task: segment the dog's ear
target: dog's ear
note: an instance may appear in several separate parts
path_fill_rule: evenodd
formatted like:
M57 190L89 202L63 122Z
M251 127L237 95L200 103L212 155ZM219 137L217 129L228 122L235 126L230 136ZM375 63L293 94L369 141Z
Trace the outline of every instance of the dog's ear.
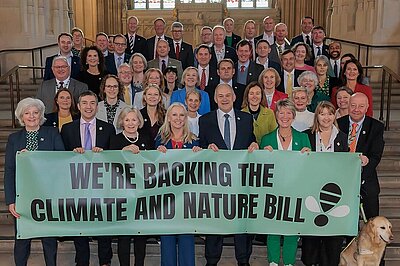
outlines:
M379 243L379 238L377 236L377 232L373 217L372 219L371 217L367 223L365 226L366 226L366 232L370 238L372 242L377 243Z

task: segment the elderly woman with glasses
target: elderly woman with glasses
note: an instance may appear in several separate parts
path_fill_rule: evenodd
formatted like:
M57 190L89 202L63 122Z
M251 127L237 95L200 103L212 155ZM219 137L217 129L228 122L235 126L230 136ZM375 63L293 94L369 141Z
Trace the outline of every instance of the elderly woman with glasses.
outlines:
M18 103L15 114L23 128L16 132L9 135L8 141L6 146L4 179L5 197L9 212L17 219L16 224L21 215L17 212L16 199L16 157L19 152L28 152L40 150L43 151L64 151L64 145L57 128L42 126L45 120L44 116L45 106L40 100L32 98L25 98ZM14 250L14 257L15 265L26 265L29 257L31 244L31 239L15 239ZM46 265L49 266L55 266L57 254L57 238L45 237L40 239L42 243Z

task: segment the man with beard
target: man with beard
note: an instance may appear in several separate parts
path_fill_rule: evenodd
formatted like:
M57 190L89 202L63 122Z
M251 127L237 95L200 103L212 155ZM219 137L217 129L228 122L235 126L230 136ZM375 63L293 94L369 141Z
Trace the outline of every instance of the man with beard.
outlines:
M329 55L331 68L335 77L339 78L340 74L340 65L341 47L341 43L337 41L334 41L329 44Z

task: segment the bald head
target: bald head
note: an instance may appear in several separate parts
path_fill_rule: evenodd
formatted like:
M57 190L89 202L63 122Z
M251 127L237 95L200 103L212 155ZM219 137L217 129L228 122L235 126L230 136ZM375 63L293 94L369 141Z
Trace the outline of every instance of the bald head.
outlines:
M367 96L363 93L358 92L353 94L350 98L349 105L349 115L351 119L355 122L360 122L364 117L367 112L369 105Z

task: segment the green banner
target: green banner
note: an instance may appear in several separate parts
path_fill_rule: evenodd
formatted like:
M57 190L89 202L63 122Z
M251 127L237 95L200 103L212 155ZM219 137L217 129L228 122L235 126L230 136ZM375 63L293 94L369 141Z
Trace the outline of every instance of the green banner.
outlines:
M196 153L189 150L170 150L165 154L155 151L145 151L138 154L122 151L106 151L99 153L88 152L81 154L70 152L25 152L17 155L17 190L16 209L21 216L17 223L17 238L26 238L49 236L63 236L130 235L143 234L153 235L186 233L201 234L217 234L250 233L294 235L355 235L357 231L361 164L357 153L305 153L285 151L256 151L252 153L245 151L218 151L205 150Z

